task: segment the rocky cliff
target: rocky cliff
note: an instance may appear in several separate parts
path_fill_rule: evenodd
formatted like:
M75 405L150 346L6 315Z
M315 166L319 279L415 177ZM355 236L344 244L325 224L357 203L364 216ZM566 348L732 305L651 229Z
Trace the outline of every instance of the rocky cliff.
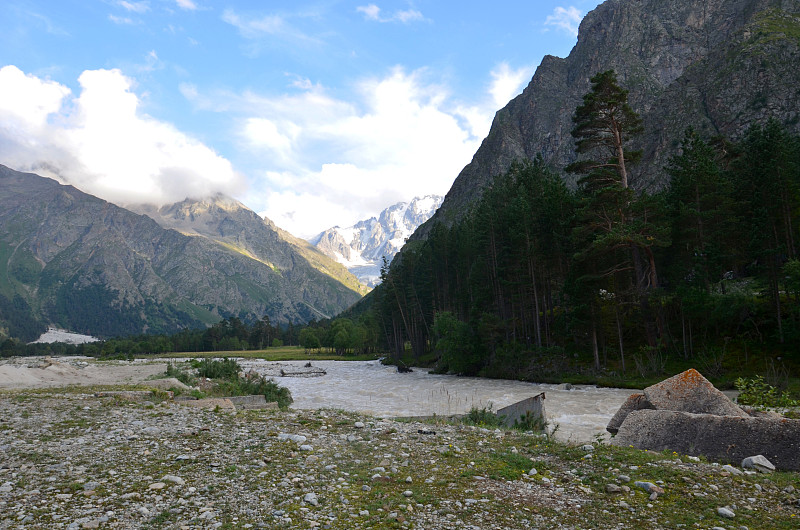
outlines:
M258 318L268 313L274 323L301 322L334 315L359 299L360 293L312 267L308 260L254 213L229 202L210 215L199 205L171 210L177 224L192 225L192 217L199 227L192 235L165 228L148 216L140 215L49 179L0 167L0 295L22 306L41 321L76 331L103 336L147 332L172 332L186 326L206 324L227 316ZM203 236L202 231L221 233L217 239Z
M434 222L451 222L459 217L495 175L503 173L514 159L532 158L541 153L545 161L559 170L575 159L571 116L590 86L589 78L598 72L614 69L621 84L630 91L630 103L643 118L645 133L637 140L644 153L642 162L633 170L632 185L640 189L655 189L665 185L664 163L674 152L685 128L690 124L707 136L722 135L735 140L753 123L762 122L772 116L800 132L800 2L796 0L607 0L586 16L580 26L577 44L566 59L546 55L526 89L496 114L490 132L471 161L458 176L437 214L411 237L423 239ZM574 175L564 175L565 179L574 186Z

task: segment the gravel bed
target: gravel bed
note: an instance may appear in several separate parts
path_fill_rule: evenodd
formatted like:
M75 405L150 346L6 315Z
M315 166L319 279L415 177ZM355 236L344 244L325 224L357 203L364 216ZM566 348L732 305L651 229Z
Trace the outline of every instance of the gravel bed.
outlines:
M798 528L800 478L794 473L757 474L676 454L642 452L599 444L569 446L532 433L492 430L444 422L382 420L337 410L295 411L266 410L240 411L195 409L167 400L131 402L115 397L98 398L86 389L8 392L0 394L0 528L424 528L428 529L551 528Z

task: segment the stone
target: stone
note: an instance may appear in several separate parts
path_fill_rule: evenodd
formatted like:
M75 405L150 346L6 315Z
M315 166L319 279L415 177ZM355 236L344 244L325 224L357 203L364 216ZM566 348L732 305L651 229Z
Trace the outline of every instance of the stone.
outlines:
M641 481L636 481L633 485L642 489L646 492L650 494L664 494L664 489L656 485L651 482Z
M622 491L621 487L615 484L608 483L610 484L606 484L605 489L606 493L614 494L618 493L621 493Z
M147 489L154 490L160 490L165 488L166 484L163 482L155 482L157 483L150 484Z
M639 410L630 413L610 443L619 446L632 446L639 449L658 451L670 450L685 454L704 455L708 458L723 462L739 461L755 454L763 455L778 469L796 471L800 470L800 420L785 419L778 421L763 418L722 416L706 414L695 414L665 410Z
M409 497L413 496L413 492L410 490L405 490L403 493L403 494L405 497Z
M635 393L630 395L608 423L606 430L610 433L615 435L618 431L620 426L629 413L635 410L650 409L654 409L653 405L647 400L644 394L639 393Z
M726 518L733 518L735 517L735 513L730 509L726 507L721 507L717 509L718 516L719 515Z
M741 467L748 469L753 469L762 473L772 473L776 468L767 458L760 454L758 455L748 457L742 460Z
M284 433L280 433L277 438L282 441L292 441L298 444L303 444L307 440L306 436L294 434Z
M184 485L185 483L184 479L175 475L167 474L161 478L161 481L167 482L171 482L180 485Z
M316 494L312 492L309 493L308 493L303 497L303 501L308 504L310 504L314 506L318 506L319 504L318 498Z
M690 369L644 389L644 395L649 403L656 409L702 414L709 414L721 416L750 417L749 415L736 405L724 394L718 390L704 377L694 369Z
M722 467L723 471L736 475L742 475L743 473L741 470L728 464L727 464Z
M356 421L353 426L357 429L361 429L365 428L365 424L364 423L360 421Z

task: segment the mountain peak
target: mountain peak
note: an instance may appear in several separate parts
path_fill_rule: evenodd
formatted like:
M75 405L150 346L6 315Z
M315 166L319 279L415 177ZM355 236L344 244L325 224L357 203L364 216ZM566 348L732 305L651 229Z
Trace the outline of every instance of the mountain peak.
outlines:
M343 228L336 226L325 231L310 239L310 243L327 255L345 266L362 282L372 288L379 282L380 272L384 256L390 262L416 228L430 218L441 204L443 197L435 195L428 195L421 197L416 197L409 202L398 202L386 208L376 217L360 221L349 227Z

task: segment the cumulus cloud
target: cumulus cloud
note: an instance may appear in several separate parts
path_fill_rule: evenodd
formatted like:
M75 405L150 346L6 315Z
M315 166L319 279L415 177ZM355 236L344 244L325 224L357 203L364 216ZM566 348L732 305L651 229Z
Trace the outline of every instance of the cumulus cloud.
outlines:
M482 137L488 133L495 112L506 105L511 99L520 93L533 74L534 69L531 65L513 69L506 62L502 62L490 72L491 80L487 90L489 98L477 105L457 107L456 114L465 121L466 126L473 136Z
M583 13L578 8L571 6L566 8L562 7L556 7L553 13L546 18L545 25L553 26L574 36L577 36L579 25L583 17Z
M80 95L75 98L70 90L59 83L25 74L13 65L0 68L0 158L16 169L30 170L56 177L85 191L119 204L174 202L188 197L203 197L217 192L236 193L242 189L242 179L233 169L230 162L205 145L181 132L176 127L139 112L139 98L132 89L133 82L118 70L87 70L79 77Z
M366 20L375 21L384 23L391 22L395 22L408 23L416 21L424 21L425 18L421 12L415 9L401 10L395 12L390 16L385 17L381 15L381 8L374 4L369 4L365 6L357 6L356 11L363 14Z
M383 76L366 78L357 83L355 95L347 100L332 96L325 88L306 79L292 80L289 94L271 96L249 92L238 94L216 94L214 98L198 95L196 87L186 87L184 93L208 108L211 99L218 101L219 111L239 113L240 147L257 160L255 166L260 167L244 201L284 228L299 236L308 237L335 224L345 226L375 214L392 203L430 193L446 194L455 177L470 160L489 128L491 118L498 107L496 100L511 89L507 79L518 79L521 74L507 65L499 65L487 89L485 102L469 109L474 115L474 125L467 122L464 109L454 101L446 86L434 81L427 70L409 71L396 67Z

